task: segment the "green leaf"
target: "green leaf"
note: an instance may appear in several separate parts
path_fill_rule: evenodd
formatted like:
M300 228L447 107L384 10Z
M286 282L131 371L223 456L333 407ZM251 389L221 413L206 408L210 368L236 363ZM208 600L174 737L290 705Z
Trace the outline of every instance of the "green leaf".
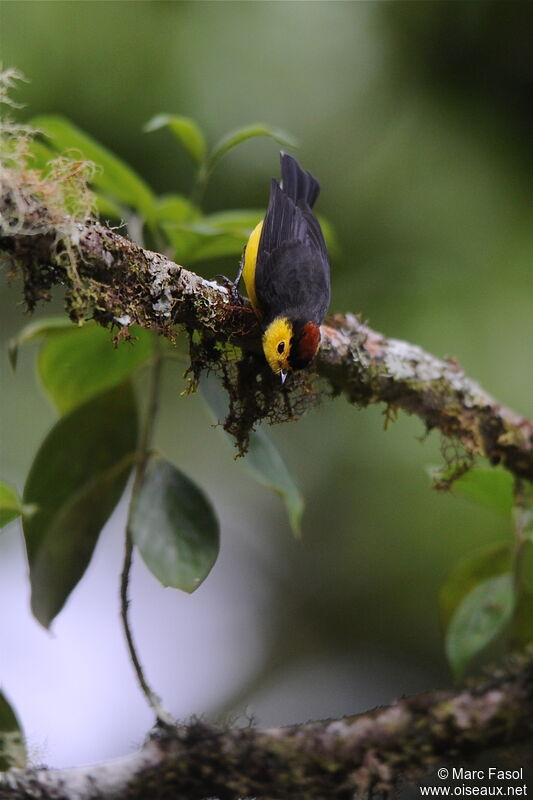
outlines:
M271 489L281 497L285 505L293 533L299 537L301 533L301 519L304 507L304 502L301 494L293 480L279 452L264 430L260 428L252 432L250 436L248 452L239 462L255 480ZM202 375L200 382L201 394L208 408L216 421L222 424L228 413L228 397L215 374ZM229 435L225 433L225 439L231 443Z
M151 132L159 129L163 127L169 127L173 134L177 137L193 160L198 164L204 161L206 152L206 140L201 130L196 122L189 117L173 114L160 113L152 118L144 127L144 132Z
M188 257L190 252L198 243L200 239L198 235L187 230L186 225L201 218L201 213L197 206L181 195L167 195L161 199L157 206L156 215L157 221L164 232L173 248L172 257L179 263L188 263Z
M201 226L187 225L178 225L163 223L162 227L173 248L173 258L176 262L190 266L205 260L211 260L229 255L234 256L240 256L244 245L246 241L246 237L229 233L223 233L214 230L210 231Z
M505 574L490 578L477 585L464 599L453 615L446 635L446 654L456 677L461 677L469 663L477 655L501 633L511 620L515 605L512 574Z
M265 214L265 210L251 209L236 209L227 211L219 212L206 215L202 218L202 222L207 225L209 229L239 235L247 239L252 231L263 218Z
M128 330L137 338L133 341L124 341L115 347L112 342L110 332L97 324L89 323L81 327L70 326L69 330L57 332L52 336L47 337L40 350L38 357L38 374L46 391L61 414L65 414L94 396L112 387L122 383L151 358L153 351L153 333L136 326Z
M506 514L510 514L514 503L514 481L512 475L502 467L475 467L453 482L453 491L466 498Z
M187 262L191 265L204 261L232 255L240 256L246 241L246 237L229 233L221 233L217 232L209 233L196 231L198 237L194 245L189 244L189 252Z
M59 613L71 592L83 576L90 561L100 533L106 523L124 490L133 459L131 452L127 457L87 482L61 505L48 527L36 557L31 565L30 573L32 592L31 604L34 615L43 626L48 628L54 617Z
M161 583L191 593L202 583L215 563L219 549L219 524L211 504L203 491L171 463L158 456L154 456L148 461L139 493L132 501L130 524L133 540L148 568Z
M441 616L445 630L447 629L451 619L458 607L467 595L480 583L491 577L510 571L512 562L512 553L511 546L506 543L499 543L485 547L463 559L454 567L445 583L441 588L439 597Z
M138 210L145 219L152 221L155 207L155 198L151 190L141 177L137 175L132 168L106 148L65 118L53 115L43 115L34 118L30 123L44 134L55 149L59 152L70 150L78 151L82 157L93 162L103 169L94 176L93 182L96 187L114 199Z
M163 227L173 245L176 249L176 257L190 264L231 255L240 256L251 232L261 218L262 212L230 211L200 217L190 221L174 224L163 223Z
M292 148L297 146L297 143L293 137L283 130L263 123L257 123L234 130L219 140L214 147L207 160L207 170L210 172L227 152L241 143L251 138L258 137L269 137L273 139L283 146Z
M22 514L23 510L20 497L16 489L3 481L0 481L0 528L4 527L10 522Z
M205 240L196 246L189 256L188 263L194 265L199 263L229 256L240 256L242 252L244 243L240 238L227 234L222 234L213 237L209 240Z
M201 217L201 212L198 207L187 198L182 195L177 194L161 196L158 200L156 211L156 220L160 223L183 223L195 221Z
M47 628L63 606L71 592L83 575L89 563L100 532L124 490L135 451L138 427L136 402L131 384L124 384L93 398L58 421L41 445L30 470L24 493L24 503L36 505L35 513L22 521L30 570L32 594L31 605L35 618Z
M248 451L243 460L243 465L258 482L270 488L280 495L286 507L293 532L296 536L301 536L301 522L304 506L303 499L290 474L279 452L264 430L260 428L251 434Z
M12 338L8 343L8 355L11 366L15 371L17 365L19 348L23 345L27 343L64 329L73 329L75 325L65 316L53 316L49 317L45 317L30 323L23 328L16 337Z
M161 222L160 224L172 248L172 257L175 262L179 264L186 265L190 264L190 256L198 246L202 238L201 234L189 230L181 224Z
M15 713L2 692L0 692L0 772L6 771L12 768L24 768L26 765L26 750L23 733L19 722Z

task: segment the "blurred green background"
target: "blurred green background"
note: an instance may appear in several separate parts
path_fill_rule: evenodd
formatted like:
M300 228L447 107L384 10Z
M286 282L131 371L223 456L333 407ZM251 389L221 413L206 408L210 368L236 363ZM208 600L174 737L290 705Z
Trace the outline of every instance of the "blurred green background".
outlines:
M159 192L188 191L193 173L188 158L166 130L144 135L141 127L158 111L193 116L213 140L241 124L263 121L290 131L301 144L296 156L322 183L318 209L336 229L340 249L332 259L333 293L331 311L358 311L378 330L416 343L439 356L452 356L494 396L523 414L533 414L532 326L531 138L533 117L532 4L514 2L208 2L2 2L1 7L1 60L22 70L29 80L16 95L26 105L18 118L61 112L127 161ZM438 613L438 589L460 556L511 535L508 521L458 498L431 491L424 465L441 462L438 434L425 439L422 423L402 415L385 433L382 409L356 410L339 399L272 433L306 498L303 542L293 542L280 502L250 481L211 426L198 398L180 398L181 376L168 369L159 444L212 495L222 520L222 554L213 574L195 596L173 599L138 568L133 596L139 643L153 682L175 714L246 708L266 725L363 710L401 694L449 684ZM47 737L46 757L62 763L123 752L148 724L146 717L102 740L95 721L92 742L71 750L44 730L52 709L66 706L63 682L42 684L39 704L27 694L16 649L8 644L0 663L0 680L38 743ZM21 487L33 455L54 415L36 389L29 350L14 378L2 358L2 473ZM270 140L252 140L230 153L215 172L205 198L206 211L266 205L270 177L279 173L277 147ZM92 593L82 605L76 590L61 618L72 615L72 629L96 636L90 658L105 658L98 638L111 617L115 625L119 554L111 565L97 552L102 573L91 569ZM1 285L2 344L26 322L17 280ZM124 654L122 666L95 686L89 669L86 680L96 698L114 694L130 680ZM15 528L2 539L3 563L22 558ZM236 271L234 262L203 264L205 275ZM39 648L51 647L40 632L27 659L44 665ZM57 623L65 665L76 646ZM131 680L128 714L144 703ZM105 585L111 606L103 608L93 598ZM108 537L120 550L120 518ZM77 690L81 665L67 667ZM23 585L19 608L26 613L28 586ZM12 601L5 595L3 615Z

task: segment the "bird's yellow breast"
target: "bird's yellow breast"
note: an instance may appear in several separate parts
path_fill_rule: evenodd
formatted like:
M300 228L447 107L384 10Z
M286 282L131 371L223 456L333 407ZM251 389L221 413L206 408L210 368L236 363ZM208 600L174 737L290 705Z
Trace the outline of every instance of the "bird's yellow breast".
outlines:
M245 283L247 294L257 315L261 317L261 312L258 305L255 287L255 273L256 269L259 244L263 225L263 221L260 221L252 232L247 243L245 251L244 259L243 278Z

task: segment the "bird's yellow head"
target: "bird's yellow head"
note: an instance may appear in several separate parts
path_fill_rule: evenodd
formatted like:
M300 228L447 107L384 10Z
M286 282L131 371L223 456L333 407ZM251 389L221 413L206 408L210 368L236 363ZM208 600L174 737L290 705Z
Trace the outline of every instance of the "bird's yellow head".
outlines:
M271 322L264 331L262 340L265 357L270 367L275 374L280 375L283 383L289 371L302 369L308 366L318 350L320 339L320 330L319 326L311 322L292 321L286 317L278 317Z

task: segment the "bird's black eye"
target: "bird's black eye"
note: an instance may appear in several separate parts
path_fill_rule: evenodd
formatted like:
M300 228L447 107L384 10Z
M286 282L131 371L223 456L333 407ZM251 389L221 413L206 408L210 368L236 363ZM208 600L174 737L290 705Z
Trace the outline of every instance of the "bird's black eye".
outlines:
M278 344L277 349L278 353L282 354L284 352L285 346L285 342L282 341Z

